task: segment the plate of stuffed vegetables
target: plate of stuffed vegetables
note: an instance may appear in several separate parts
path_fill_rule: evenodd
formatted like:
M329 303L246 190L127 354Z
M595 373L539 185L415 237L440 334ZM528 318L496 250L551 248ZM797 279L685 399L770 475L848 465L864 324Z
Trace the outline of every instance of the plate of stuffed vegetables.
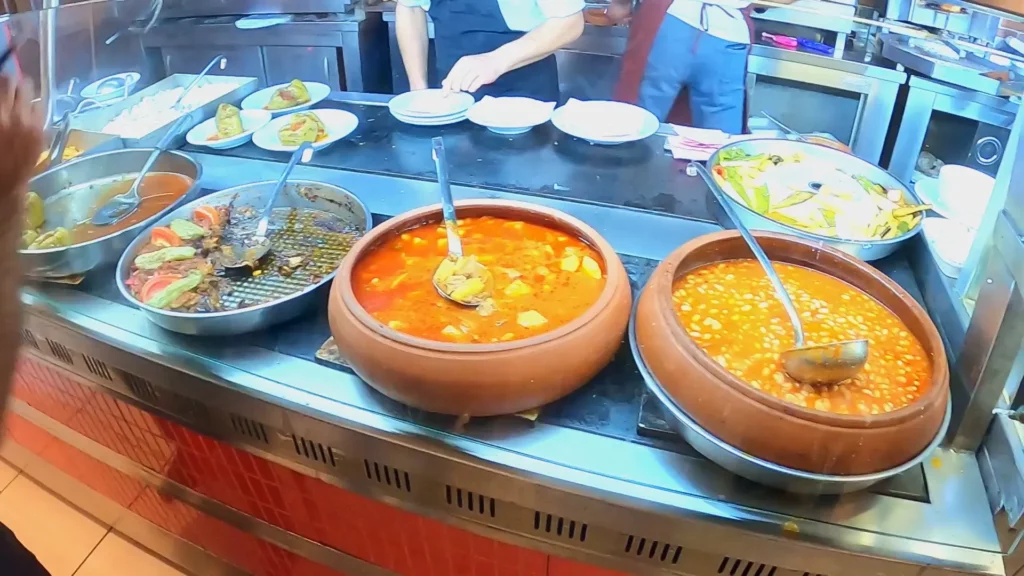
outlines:
M223 103L218 106L215 117L207 120L195 126L186 134L187 143L197 146L204 146L216 149L227 149L240 146L251 140L253 134L270 122L272 115L269 111L261 110L240 110L232 105Z
M272 120L253 135L253 143L264 150L283 152L294 152L303 142L311 142L315 150L321 149L343 138L355 130L359 122L357 117L348 111L337 109L320 109L295 113Z
M331 91L329 85L313 82L306 82L296 79L289 83L272 86L256 92L245 98L241 104L242 110L266 110L277 116L307 109L327 98Z

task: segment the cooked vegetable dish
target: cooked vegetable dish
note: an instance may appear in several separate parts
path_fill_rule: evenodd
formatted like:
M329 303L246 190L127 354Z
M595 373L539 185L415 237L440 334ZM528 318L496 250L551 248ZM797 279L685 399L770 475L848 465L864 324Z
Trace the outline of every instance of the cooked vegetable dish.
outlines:
M116 233L139 223L160 212L183 196L194 183L191 179L182 175L170 173L148 173L138 188L142 201L136 211L114 224L107 226L95 226L89 221L96 211L116 196L126 193L130 188L135 178L133 174L107 185L97 194L91 207L80 215L76 195L91 193L86 189L73 188L59 193L44 201L34 191L26 194L24 224L22 238L22 248L26 250L44 250L81 244Z
M755 260L734 260L703 266L674 281L672 295L675 312L682 326L699 347L727 370L754 388L787 402L810 409L841 414L866 415L891 412L910 405L930 388L931 363L921 344L897 316L865 293L835 278L814 270L778 262L774 264L801 317L807 345L817 345L862 338L869 340L869 360L857 377L836 385L818 388L796 382L784 372L780 362L780 354L794 346L792 327L763 270Z
M231 104L223 103L218 106L215 117L216 134L207 139L213 141L229 139L243 133L244 129L239 109Z
M298 146L305 142L315 143L326 139L328 135L324 124L315 113L312 112L296 113L291 122L279 129L278 136L282 145L289 146Z
M296 79L291 81L288 85L275 91L265 109L273 111L286 109L305 104L312 101L307 88L301 80Z
M554 330L579 317L597 301L607 282L602 260L596 250L578 238L555 229L532 223L488 216L459 219L459 230L465 254L473 256L493 274L493 295L476 308L469 308L446 300L436 292L433 281L435 271L448 254L445 227L436 223L419 226L388 239L356 263L353 275L353 289L357 300L373 317L394 330L430 340L457 343L488 343L519 340Z
M260 215L250 207L233 208L234 202L224 205L203 205L196 208L189 219L180 218L151 230L148 243L136 254L126 285L137 300L153 307L180 312L201 313L236 310L271 302L291 295L318 283L335 269L360 234L347 225L336 215L313 209L279 208L272 214L269 237L271 248L266 256L242 272L229 273L224 266L238 260L229 251L252 236Z
M779 223L818 235L851 240L886 240L896 238L914 229L930 206L917 204L900 190L886 188L860 175L848 174L827 162L797 154L785 156L763 154L751 156L741 150L727 150L722 153L719 163L711 168L716 181L728 195L750 209Z
M62 155L61 162L73 159L83 154L82 150L73 145L66 145ZM49 156L49 151L45 151L40 154L37 164L41 164L47 160Z

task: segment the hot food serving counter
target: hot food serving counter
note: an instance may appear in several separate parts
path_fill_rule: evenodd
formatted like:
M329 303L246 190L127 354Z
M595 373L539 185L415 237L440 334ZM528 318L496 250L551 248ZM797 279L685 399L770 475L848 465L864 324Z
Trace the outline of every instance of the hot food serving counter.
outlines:
M331 337L325 289L319 292L312 310L291 321L258 332L229 336L186 336L157 327L117 289L113 266L90 271L79 283L27 282L22 294L25 312L20 361L0 456L102 521L194 573L317 574L554 575L671 574L740 576L1014 574L1015 533L987 479L993 466L1006 466L983 451L954 451L944 443L916 465L866 490L838 495L792 494L741 479L704 457L673 430L669 416L648 390L626 339L608 365L578 391L529 413L469 419L420 411L391 400L363 383L325 343ZM618 252L635 297L661 260L687 241L719 229L708 209L708 187L664 153L660 136L616 147L594 146L544 125L513 139L465 122L442 128L407 127L389 116L385 97L336 92L319 107L349 110L360 120L357 131L296 168L292 177L344 187L363 202L377 225L402 212L438 202L430 137L444 136L456 200L476 198L525 201L556 209L587 223ZM202 167L201 194L277 178L288 155L261 150L250 143L232 150L182 149ZM909 246L873 264L919 302L942 290L918 273L920 249ZM936 320L945 341L955 329Z

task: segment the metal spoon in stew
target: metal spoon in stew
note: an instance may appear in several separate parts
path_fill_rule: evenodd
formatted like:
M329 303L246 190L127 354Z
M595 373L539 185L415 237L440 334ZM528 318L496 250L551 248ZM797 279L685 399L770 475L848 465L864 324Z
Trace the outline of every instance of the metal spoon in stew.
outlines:
M735 212L731 202L702 164L690 163L701 175L728 216L733 222L766 273L790 319L794 332L794 348L781 353L782 368L790 377L799 382L811 385L827 385L840 383L857 375L866 363L868 356L868 340L862 339L810 346L805 345L802 325L795 306L766 254Z
M255 231L254 235L237 244L222 246L221 250L223 255L222 264L225 269L253 268L257 262L267 254L271 247L271 243L267 236L271 216L275 205L293 169L299 161L306 164L312 158L314 150L311 142L303 142L293 154L276 184L263 210Z
M442 202L442 210L448 245L448 256L440 263L433 276L433 283L437 291L443 298L464 306L478 307L490 298L493 292L493 277L490 271L473 256L464 256L462 248L461 239L458 233L456 213L451 191L444 145L441 137L434 137L432 141L433 150L432 154L435 162Z

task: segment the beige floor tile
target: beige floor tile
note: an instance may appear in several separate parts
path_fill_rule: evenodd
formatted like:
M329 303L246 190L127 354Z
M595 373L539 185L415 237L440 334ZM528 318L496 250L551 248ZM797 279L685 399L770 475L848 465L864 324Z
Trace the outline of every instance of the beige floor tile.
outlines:
M73 576L102 576L127 575L164 576L188 576L181 572L132 542L115 533L108 533L77 572Z
M37 485L25 476L18 476L0 495L0 521L10 528L20 540L54 576L71 576L85 560L107 532L106 528Z
M8 464L4 460L0 459L0 492L4 489L17 477L19 472Z

